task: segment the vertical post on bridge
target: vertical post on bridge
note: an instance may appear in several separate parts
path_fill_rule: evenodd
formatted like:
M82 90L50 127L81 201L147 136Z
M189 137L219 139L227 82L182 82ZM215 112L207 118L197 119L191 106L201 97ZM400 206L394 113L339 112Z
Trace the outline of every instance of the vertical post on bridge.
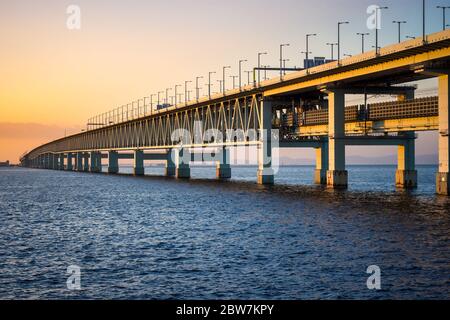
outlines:
M134 153L134 163L133 172L135 176L143 175L145 174L144 161L144 152L141 150L135 150Z
M436 190L438 194L450 196L449 169L450 148L449 139L449 131L448 133L450 119L449 106L450 102L449 87L449 73L439 76L439 86L438 90L439 98L439 171L436 178Z
M314 179L314 183L317 184L323 185L327 185L327 181L328 161L328 140L327 140L322 143L322 145L320 148L316 148L316 166Z
M329 188L347 188L348 184L348 172L346 171L345 160L345 91L338 89L334 89L332 90L328 90L329 128L329 140L328 144L329 148L328 152L329 160L329 168L327 174L327 184Z
M401 134L405 139L404 144L398 147L398 168L396 172L396 188L408 189L417 188L417 172L415 169L415 132L406 132Z
M167 158L165 170L165 176L170 177L174 177L176 174L176 166L174 160L175 160L175 156L174 154L175 150L171 149L170 149L167 154Z
M191 174L190 167L190 163L191 155L189 149L181 147L181 148L173 150L177 153L175 153L176 174L176 178L179 179L189 179Z
M263 185L270 185L274 184L274 171L272 167L272 110L273 104L272 100L267 98L263 98L260 102L260 141L258 145L258 162L257 183Z
M216 164L216 179L221 180L226 180L231 178L230 154L230 152L228 148L227 147L223 147L219 155L219 160Z
M101 152L95 151L91 152L90 153L90 164L89 171L92 173L100 173L101 171L101 161L102 157Z
M85 172L89 172L89 160L90 156L89 153L83 153L83 171Z
M65 157L64 153L60 153L59 156L59 165L58 169L60 170L64 170L65 168L65 163L64 165Z
M109 151L108 156L108 173L111 174L117 174L119 171L119 159L118 152L116 151Z
M72 162L73 154L69 152L67 155L67 164L66 169L67 171L71 171L73 170L73 166Z

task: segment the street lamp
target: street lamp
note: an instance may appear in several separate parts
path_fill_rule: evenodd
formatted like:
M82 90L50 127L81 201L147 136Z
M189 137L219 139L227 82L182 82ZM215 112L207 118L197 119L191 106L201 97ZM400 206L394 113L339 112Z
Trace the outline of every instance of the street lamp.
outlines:
M379 55L379 43L378 45L379 40L379 36L378 31L380 27L379 22L379 11L381 10L388 9L388 7L384 6L386 7L377 7L375 12L376 16L376 27L375 31L376 41L375 45L376 51L376 55Z
M289 59L283 59L283 68L284 70L283 74L286 75L286 62L288 62L291 60Z
M280 47L280 79L282 82L283 78L283 47L287 47L291 45L289 44L281 44Z
M315 36L317 36L317 34L307 34L306 37L306 58L308 65L307 71L309 74L309 52L310 54L309 49L309 38Z
M209 72L208 77L208 95L210 100L211 98L211 85L212 87L211 80L211 75L217 73L215 72Z
M362 40L362 53L366 52L365 51L365 36L371 35L368 33L357 33L357 35L361 36Z
M422 7L423 7L422 11L423 11L422 17L423 31L423 44L425 44L427 43L426 34L426 0L423 0L422 3Z
M266 55L269 53L265 52L261 52L263 53L258 53L258 85L260 85L260 75L261 61L261 57L262 55Z
M331 60L334 60L334 46L336 46L339 44L335 43L327 43L325 44L331 47Z
M242 87L242 63L247 62L247 60L240 60L239 63L239 87L240 91Z
M221 94L222 92L223 86L222 85L223 81L221 80L217 80L217 81L219 84L219 90Z
M340 33L340 29L341 25L348 24L350 23L348 21L344 21L342 22L338 22L338 46L337 44L338 48L338 65L340 65L341 55L341 48Z
M233 79L233 89L237 88L235 86L236 79L240 76L231 76L229 77Z
M231 66L224 66L223 69L223 84L222 82L223 88L223 94L225 95L226 88L226 84L225 77L226 69L231 69Z
M185 81L185 105L187 105L188 101L188 84L193 82L191 81Z
M169 95L168 94L170 90L171 92L172 88L166 88L166 102L165 100L166 106L169 102Z
M199 99L199 89L200 91L199 84L199 79L203 79L203 76L199 76L201 77L196 77L196 100L198 103Z
M245 72L247 75L247 80L249 86L250 84L250 75L254 72L252 71L245 71Z
M443 13L443 29L445 32L446 28L446 9L450 9L450 6L437 6L437 9L442 9Z
M177 98L178 94L177 93L177 89L183 85L175 85L175 89L174 94L175 94L174 103L175 107L177 104Z
M158 106L160 106L161 105L160 100L160 95L164 93L164 91L159 91L158 94Z
M393 21L394 24L398 24L398 41L400 44L401 40L401 26L402 24L406 24L408 22L404 21Z

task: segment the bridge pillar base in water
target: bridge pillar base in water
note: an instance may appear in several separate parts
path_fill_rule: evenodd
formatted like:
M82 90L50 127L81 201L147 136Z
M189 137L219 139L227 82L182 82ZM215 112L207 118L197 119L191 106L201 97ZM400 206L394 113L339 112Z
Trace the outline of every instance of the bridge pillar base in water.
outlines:
M216 167L216 179L220 180L224 180L231 179L231 167L230 165L218 164Z
M101 171L101 153L99 152L91 152L90 155L90 172L93 173L100 173Z
M450 196L450 185L449 181L450 175L449 173L438 173L436 177L436 190L437 194L441 195Z
M340 189L346 189L348 186L348 171L344 170L334 170L332 171L327 171L327 185L329 188Z
M176 178L179 179L189 179L191 175L191 171L189 166L187 166L183 165L176 168Z
M144 152L140 150L136 150L135 152L134 150L134 161L133 174L136 176L141 176L145 175L144 162Z
M402 189L412 189L417 188L418 182L418 178L417 171L415 170L397 170L396 173L396 187Z
M165 176L170 177L174 177L176 174L176 167L174 166L166 166L165 171Z
M327 170L317 169L316 168L314 175L314 183L320 185L326 185L327 183Z
M272 169L267 169L261 170L260 168L257 173L257 183L260 185L273 185L274 183L274 173Z
M117 152L118 151L110 151L108 154L108 173L111 174L115 174L119 173L119 156Z

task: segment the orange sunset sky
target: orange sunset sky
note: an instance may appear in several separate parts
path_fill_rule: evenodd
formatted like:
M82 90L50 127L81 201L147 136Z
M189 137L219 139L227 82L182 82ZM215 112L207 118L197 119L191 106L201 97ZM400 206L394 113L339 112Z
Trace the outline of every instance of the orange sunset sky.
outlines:
M277 65L279 43L291 43L285 54L291 65L301 66L305 32L316 32L320 35L310 45L314 56L329 56L329 49L324 43L335 40L335 23L341 16L352 21L352 27L343 32L344 53L357 54L361 43L354 33L365 31L366 9L373 1L331 0L315 1L313 7L310 1L288 0L275 1L255 0L142 1L136 0L126 1L82 0L78 1L40 0L0 1L0 161L9 160L16 162L22 153L50 140L78 132L85 127L88 118L189 80L194 80L196 76L207 76L208 71L219 71L223 65L233 65L232 73L237 73L237 60L248 59L246 71L256 65L257 52L268 51L265 64ZM418 22L417 9L411 5L412 1L398 0L390 9L385 18L388 22L381 35L382 46L396 42L395 26L390 23L396 17ZM65 10L72 3L81 8L81 30L69 30L66 25L68 15ZM424 134L418 144L418 154L426 155L436 153L437 144L434 134ZM405 27L405 34L415 35L421 31L418 23L411 23ZM379 148L364 153L378 155L383 152L395 154L395 148ZM439 31L439 19L430 19L429 33ZM289 152L286 157L313 158L309 152L302 154ZM361 154L361 148L348 153L355 155ZM430 82L424 87L433 89L436 83ZM439 12L431 12L430 17L439 17ZM441 1L430 1L431 8Z

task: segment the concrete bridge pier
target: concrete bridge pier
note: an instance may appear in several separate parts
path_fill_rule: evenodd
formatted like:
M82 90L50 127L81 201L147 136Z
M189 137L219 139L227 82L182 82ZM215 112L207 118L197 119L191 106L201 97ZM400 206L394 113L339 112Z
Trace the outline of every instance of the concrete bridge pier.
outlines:
M76 171L80 172L83 171L83 154L81 152L77 152L76 155Z
M165 176L169 177L173 177L176 175L175 154L175 150L169 150L167 154L167 158L165 170Z
M258 146L258 162L257 183L261 185L274 185L274 171L272 167L272 112L273 104L270 99L265 98L261 103L261 115L260 143Z
M184 148L180 148L175 150L176 177L178 179L189 179L191 175L190 165L191 155L189 149Z
M327 185L327 181L328 161L328 141L324 142L323 142L321 147L315 149L316 151L316 167L314 177L314 183L317 184L323 185Z
M449 87L449 77L450 71L447 71L446 74L441 74L439 77L439 89L438 87L439 95L439 171L436 178L436 188L438 194L448 196L450 195L449 170L450 147L449 140L449 123L450 119L449 106L450 102Z
M73 155L72 153L68 153L67 156L67 163L66 170L69 171L73 171L73 163L72 158L73 160Z
M224 147L223 147L220 153L219 160L216 164L216 179L220 180L224 180L231 179L231 175L230 156L230 152L228 148Z
M101 152L93 151L95 152L90 152L90 164L89 171L92 173L100 173L101 171L101 164L102 156Z
M329 167L327 173L327 186L330 188L348 188L348 172L346 171L345 160L345 92L341 89L333 89L331 90L327 90L328 95L329 111L329 134L328 149Z
M51 153L50 155L49 153L49 169L53 170L57 170L57 156L55 154Z
M90 158L89 153L83 153L83 171L85 172L89 172L89 160Z
M119 171L119 156L117 151L109 151L108 156L108 173L111 174L117 174Z
M396 188L407 189L417 188L418 175L415 169L415 132L406 132L399 135L405 138L404 144L398 146L398 168L396 172Z
M57 169L62 170L66 169L65 168L65 163L64 165L65 157L64 153L60 153L62 154L59 154L59 168Z
M138 176L141 175L145 175L144 160L144 152L141 150L135 150L134 153L134 162L133 171L134 175Z

